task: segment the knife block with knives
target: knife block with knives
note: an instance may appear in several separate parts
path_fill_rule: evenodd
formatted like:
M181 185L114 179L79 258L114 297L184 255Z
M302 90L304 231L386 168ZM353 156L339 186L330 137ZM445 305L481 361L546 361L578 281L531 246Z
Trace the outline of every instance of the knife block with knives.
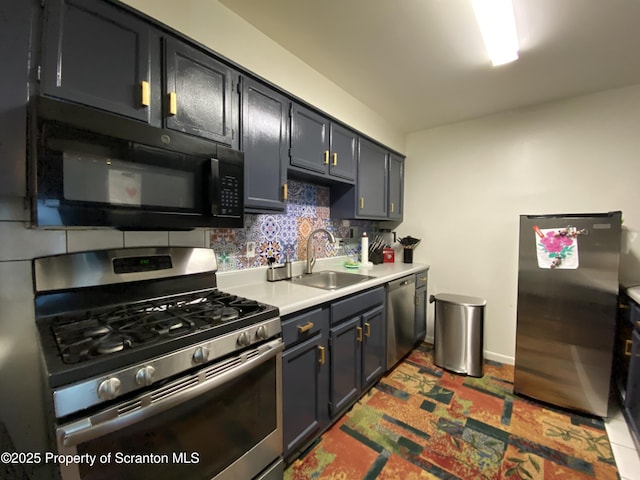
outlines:
M374 240L370 243L368 251L369 260L374 264L379 264L383 263L383 251L385 246L383 237L381 235L377 235Z

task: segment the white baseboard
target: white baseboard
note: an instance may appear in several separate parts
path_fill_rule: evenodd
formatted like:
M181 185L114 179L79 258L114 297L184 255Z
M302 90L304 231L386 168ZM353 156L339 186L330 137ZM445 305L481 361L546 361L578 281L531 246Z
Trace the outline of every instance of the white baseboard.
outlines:
M511 365L515 365L515 359L514 357L492 352L484 351L484 358L487 359L505 364Z
M485 360L487 359L505 364L511 365L515 365L515 359L514 357L498 353L487 351L486 350L483 352ZM434 336L425 336L425 342L434 345Z

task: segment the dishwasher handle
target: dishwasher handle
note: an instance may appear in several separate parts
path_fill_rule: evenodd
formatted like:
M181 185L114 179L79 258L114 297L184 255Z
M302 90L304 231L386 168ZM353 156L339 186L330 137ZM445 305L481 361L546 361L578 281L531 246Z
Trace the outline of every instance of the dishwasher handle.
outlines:
M388 291L390 292L398 289L402 287L410 285L415 283L414 280L413 276L408 276L389 282L388 285Z

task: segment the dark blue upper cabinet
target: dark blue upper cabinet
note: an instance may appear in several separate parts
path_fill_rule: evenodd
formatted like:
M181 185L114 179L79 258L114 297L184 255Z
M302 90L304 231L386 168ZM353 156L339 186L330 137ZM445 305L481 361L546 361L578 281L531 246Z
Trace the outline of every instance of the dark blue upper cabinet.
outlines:
M29 88L29 68L30 48L33 43L34 27L37 25L41 9L39 4L32 0L1 0L0 5L0 43L2 50L2 61L3 71L0 77L0 190L3 196L26 197L26 132L27 114L24 104Z
M330 133L330 156L329 171L332 176L339 177L348 180L354 180L356 175L358 147L358 136L352 131L336 123L332 123Z
M233 88L238 78L238 74L205 52L155 28L152 24L109 2L94 0L48 0L45 5L45 16L41 83L42 93L102 109L159 126L194 135L237 147L238 92ZM160 47L164 39L164 52Z
M290 163L294 174L311 177L321 181L334 182L354 183L356 174L358 136L353 132L339 125L320 114L293 102L291 110L291 138Z
M311 171L323 174L327 172L329 163L329 120L315 112L300 105L293 103L292 108L291 137L291 165L297 166Z
M388 205L388 218L391 220L403 220L403 197L404 175L404 158L395 154L389 154L389 161L388 195L389 196Z
M245 168L245 211L284 211L285 209L289 135L287 123L290 102L283 96L272 89L245 76L242 80L241 148L244 152Z
M165 80L164 111L167 128L207 138L219 142L231 145L234 133L233 110L233 96L234 74L232 70L208 55L184 43L171 38L165 38Z
M85 104L144 121L150 121L151 107L149 103L150 89L159 79L152 78L151 62L152 50L150 39L152 32L148 24L104 1L88 0L48 0L45 5L45 18L41 81L42 93Z
M357 182L355 186L345 185L333 185L331 193L331 212L340 218L349 218L379 220L387 220L395 222L403 221L404 171L405 158L369 140L361 137L358 141L357 168Z
M388 152L384 148L365 139L361 139L360 144L357 191L358 191L358 197L357 214L358 218L387 219L388 179Z

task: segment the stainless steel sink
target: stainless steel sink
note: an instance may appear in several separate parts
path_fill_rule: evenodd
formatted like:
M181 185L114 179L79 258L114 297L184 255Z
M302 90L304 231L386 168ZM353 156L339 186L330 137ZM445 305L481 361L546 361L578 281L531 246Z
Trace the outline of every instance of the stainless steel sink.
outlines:
M320 271L309 274L305 274L291 278L289 281L293 283L328 290L335 290L349 286L371 279L376 278L371 276L335 271Z

